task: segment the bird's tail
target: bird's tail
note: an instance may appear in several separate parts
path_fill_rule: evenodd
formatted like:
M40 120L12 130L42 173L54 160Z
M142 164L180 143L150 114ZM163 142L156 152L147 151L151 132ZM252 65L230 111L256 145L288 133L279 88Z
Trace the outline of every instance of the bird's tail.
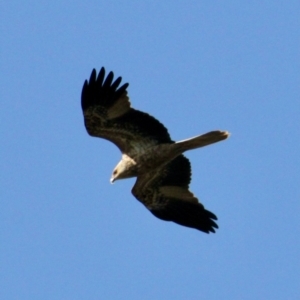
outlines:
M229 132L225 131L212 131L205 134L188 139L177 142L175 143L181 146L179 147L184 151L190 150L206 146L226 139L230 136Z

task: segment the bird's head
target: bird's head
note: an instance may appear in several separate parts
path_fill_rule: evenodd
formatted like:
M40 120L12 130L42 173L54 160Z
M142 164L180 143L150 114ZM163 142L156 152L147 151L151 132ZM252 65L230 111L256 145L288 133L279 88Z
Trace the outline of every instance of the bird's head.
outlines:
M124 179L136 176L135 171L135 165L132 164L127 161L121 160L118 164L113 171L113 172L109 182L114 183L114 181L121 179Z
M110 183L112 183L110 184L115 183L113 182L117 180L122 178L119 177L121 176L120 173L119 169L116 167L113 171L112 175L110 179Z

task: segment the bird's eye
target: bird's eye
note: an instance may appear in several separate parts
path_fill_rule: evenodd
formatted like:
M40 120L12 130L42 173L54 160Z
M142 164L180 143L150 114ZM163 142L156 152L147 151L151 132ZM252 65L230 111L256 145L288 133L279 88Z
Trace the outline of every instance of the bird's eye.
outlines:
M115 169L113 172L114 175L118 173L117 172Z

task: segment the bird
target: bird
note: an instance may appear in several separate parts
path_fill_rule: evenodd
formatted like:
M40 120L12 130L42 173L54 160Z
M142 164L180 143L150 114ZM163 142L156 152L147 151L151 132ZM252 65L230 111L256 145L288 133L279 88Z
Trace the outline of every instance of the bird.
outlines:
M182 154L186 151L209 145L226 139L230 136L228 131L215 130L199 136L176 142L172 140L166 127L159 121L147 113L132 108L127 91L128 83L121 85L122 77L114 78L114 74L111 70L105 78L106 68L102 67L98 73L96 69L92 70L89 80L85 80L82 88L81 101L85 127L89 135L107 140L115 144L121 152L121 159L114 169L110 180L111 184L117 180L136 177L136 181L131 191L134 197L140 202L156 217L165 221L171 221L183 226L196 229L205 233L214 233L218 226L216 222L217 218L215 214L205 209L203 205L189 189L191 178L191 162Z

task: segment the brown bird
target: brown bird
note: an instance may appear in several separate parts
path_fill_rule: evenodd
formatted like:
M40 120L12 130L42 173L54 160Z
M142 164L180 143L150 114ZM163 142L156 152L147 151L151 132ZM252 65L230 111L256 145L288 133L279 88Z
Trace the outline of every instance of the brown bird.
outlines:
M164 221L172 221L181 225L197 229L206 233L214 232L218 225L214 222L218 219L213 213L207 210L189 190L189 185L191 178L191 169L189 160L181 154L188 150L199 148L226 139L230 134L226 131L212 131L202 135L178 142L172 141L166 128L158 120L146 113L131 108L130 102L126 90L129 84L125 83L119 88L122 78L120 77L113 81L114 74L110 71L105 80L105 70L102 66L98 76L94 68L91 74L89 81L85 80L82 91L81 102L87 132L92 136L103 138L113 142L120 150L122 154L121 160L114 169L111 179L111 183L119 179L138 177L131 193L154 215Z

